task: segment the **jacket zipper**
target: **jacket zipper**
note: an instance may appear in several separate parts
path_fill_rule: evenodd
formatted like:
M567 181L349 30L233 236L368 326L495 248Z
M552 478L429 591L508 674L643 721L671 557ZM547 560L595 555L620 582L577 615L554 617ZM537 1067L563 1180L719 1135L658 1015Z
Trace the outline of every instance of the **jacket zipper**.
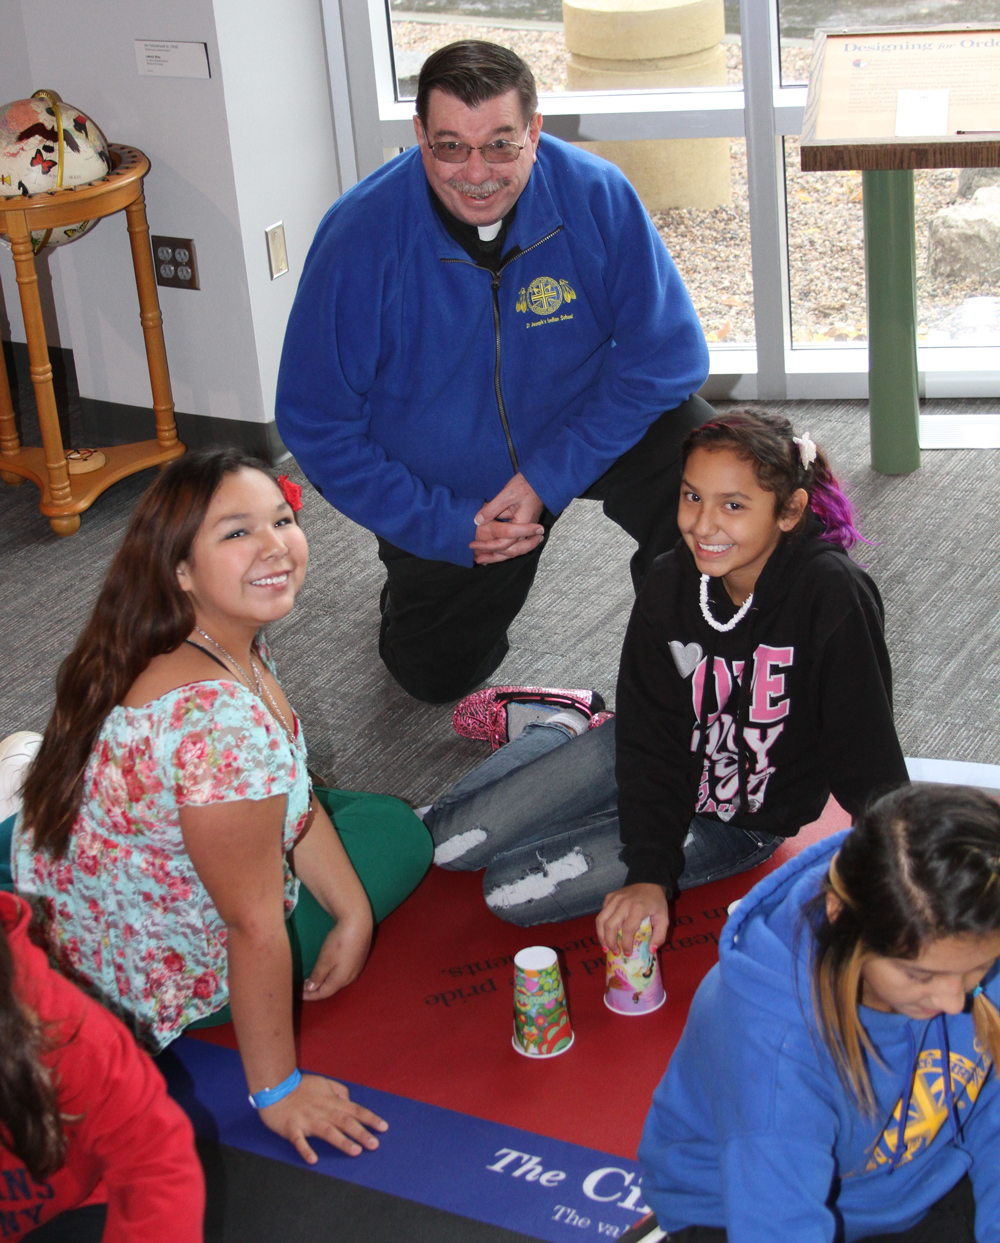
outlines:
M515 474L519 472L519 463L509 426L501 386L501 336L500 313L498 291L502 269L492 276L491 287L496 349L494 384L499 414L512 464Z
M452 263L466 263L491 273L491 289L496 353L494 385L499 414L511 462L515 473L519 472L519 462L510 430L501 387L501 339L500 312L498 292L503 271L510 263L554 237L564 227L560 224L555 230L522 250L502 264L496 273L480 264L476 264L471 261L445 257L441 262Z

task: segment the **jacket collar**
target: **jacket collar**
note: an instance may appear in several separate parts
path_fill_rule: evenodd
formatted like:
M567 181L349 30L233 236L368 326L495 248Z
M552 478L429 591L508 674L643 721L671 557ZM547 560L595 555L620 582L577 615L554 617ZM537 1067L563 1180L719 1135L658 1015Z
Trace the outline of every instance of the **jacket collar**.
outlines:
M538 148L537 158L528 181L518 201L518 211L508 234L507 242L509 247L516 245L525 250L563 225L562 214L557 205L553 185L554 171L549 156L555 140L542 134Z

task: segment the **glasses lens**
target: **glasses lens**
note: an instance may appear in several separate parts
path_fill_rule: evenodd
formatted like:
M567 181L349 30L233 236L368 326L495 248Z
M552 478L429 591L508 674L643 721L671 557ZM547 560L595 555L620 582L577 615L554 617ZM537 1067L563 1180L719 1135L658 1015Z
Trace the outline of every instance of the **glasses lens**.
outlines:
M520 153L520 148L518 144L504 140L499 140L495 143L487 145L482 148L484 157L489 164L501 164L515 161Z
M450 163L464 163L469 157L471 153L470 147L464 144L448 142L434 144L433 150L435 157L439 160Z

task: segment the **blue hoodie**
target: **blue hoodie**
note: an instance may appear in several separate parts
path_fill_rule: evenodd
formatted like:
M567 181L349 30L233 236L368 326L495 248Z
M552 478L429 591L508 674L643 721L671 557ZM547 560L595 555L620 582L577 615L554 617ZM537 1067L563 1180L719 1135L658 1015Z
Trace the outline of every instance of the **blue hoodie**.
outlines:
M810 934L798 935L803 905L816 895L831 858L846 834L841 833L815 844L757 885L728 921L720 941L720 961L698 988L682 1038L653 1099L638 1154L646 1170L643 1193L667 1232L691 1225L725 1227L730 1243L828 1243L909 1229L968 1172L976 1195L978 1243L1000 1242L1000 1111L996 1073L975 1043L970 1013L918 1021L861 1007L862 1020L885 1066L868 1064L877 1103L877 1120L866 1119L843 1086L812 1017L809 974ZM983 984L994 1005L1000 997L1000 973L995 966ZM950 1056L951 1108L941 1066ZM908 1101L904 1146L899 1145L899 1121Z
M545 135L509 230L500 274L474 264L434 211L418 147L396 158L349 191L327 212L309 252L287 327L276 397L277 429L313 484L346 516L414 555L471 566L475 513L520 470L551 512L558 514L638 440L655 418L689 398L709 373L707 347L689 296L647 213L622 173L606 162ZM499 412L501 398L511 434L509 446Z

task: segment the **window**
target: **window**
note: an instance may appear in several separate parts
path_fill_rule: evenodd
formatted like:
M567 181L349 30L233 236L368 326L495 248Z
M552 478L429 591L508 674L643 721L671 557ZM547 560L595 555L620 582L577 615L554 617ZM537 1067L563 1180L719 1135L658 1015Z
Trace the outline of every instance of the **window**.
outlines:
M738 0L719 0L718 7L691 4L694 11L680 36L668 10L630 13L642 19L642 26L615 22L614 3L567 0L567 13L560 0L389 0L389 23L397 100L413 99L422 61L435 49L460 38L488 39L509 46L531 66L540 94L585 89L660 89L738 85L742 84ZM644 56L636 61L633 53L640 42Z
M710 343L717 392L740 397L863 396L868 391L861 181L859 173L802 174L797 153L814 29L828 21L842 26L955 20L957 0L741 0L721 0L713 32L713 81L651 80L609 58L604 66L580 33L579 15L593 0L566 0L567 23L559 0L323 0L343 188L415 140L411 122L417 74L429 51L459 37L481 37L507 44L525 58L536 74L546 131L571 141L587 141L627 169L688 284ZM957 169L916 174L921 367L928 395L1000 395L1000 303L997 272L954 273L943 259L930 260L927 243L933 220L943 209L960 203ZM666 142L687 144L688 163L721 191L700 201L665 203L647 192L652 155ZM961 0L961 21L995 20L995 0Z

